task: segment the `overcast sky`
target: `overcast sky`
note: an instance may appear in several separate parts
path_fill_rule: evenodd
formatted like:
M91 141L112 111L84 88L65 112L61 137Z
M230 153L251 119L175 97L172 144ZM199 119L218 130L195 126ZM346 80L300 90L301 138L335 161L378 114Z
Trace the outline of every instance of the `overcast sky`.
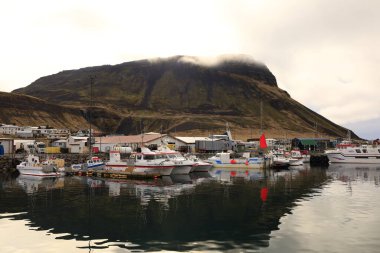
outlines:
M52 1L35 0L31 1L10 1L0 0L0 26L2 35L0 45L0 91L9 91L26 86L40 77L65 70L97 65L112 64L153 57L166 57L175 55L214 56L225 54L244 54L266 64L276 77L280 88L288 91L293 98L336 123L350 128L361 137L372 139L380 137L380 13L380 1L376 0L230 0L216 0L166 1L156 0L82 1L78 0Z

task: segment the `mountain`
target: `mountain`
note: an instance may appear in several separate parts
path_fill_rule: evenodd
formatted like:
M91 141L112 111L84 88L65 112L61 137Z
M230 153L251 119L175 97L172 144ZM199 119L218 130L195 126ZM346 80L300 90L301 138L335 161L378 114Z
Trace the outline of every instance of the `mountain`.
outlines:
M51 103L44 100L27 95L0 92L0 123L13 124L24 126L28 125L31 126L37 126L46 125L64 128L68 128L73 130L82 128L88 125L87 121L84 117L85 113L77 108L72 108Z
M111 66L107 65L64 71L40 78L25 88L14 90L13 94L23 94L39 98L53 104L58 104L81 110L88 110L92 89L92 122L100 129L108 133L120 133L131 134L149 131L159 131L186 134L204 134L217 133L225 129L226 123L241 139L258 135L262 124L264 131L274 137L306 136L314 137L317 131L319 136L346 136L347 130L337 125L292 99L288 93L277 86L276 78L265 65L248 59L234 58L226 58L216 63L206 63L197 57L176 56L171 58L133 61ZM260 116L262 110L262 122Z

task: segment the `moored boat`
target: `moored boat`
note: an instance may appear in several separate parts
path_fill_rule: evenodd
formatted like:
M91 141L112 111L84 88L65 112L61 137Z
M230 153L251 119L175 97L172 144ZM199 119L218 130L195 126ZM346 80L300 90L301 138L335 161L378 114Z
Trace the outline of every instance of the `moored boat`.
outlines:
M191 161L186 158L180 153L176 151L170 149L165 145L163 145L159 147L159 149L155 153L160 154L164 157L171 161L175 164L175 168L173 170L171 174L176 175L189 174L195 165L195 162Z
M213 165L214 164L204 161L201 159L193 155L192 155L187 158L191 161L195 163L194 164L191 171L189 172L208 172L212 169Z
M213 163L213 167L218 168L263 168L264 166L264 162L265 162L264 158L258 157L252 157L248 158L244 157L238 158L231 158L231 154L227 152L221 152L223 153L218 153L214 156L211 157L207 159L207 162Z
M371 147L373 146L361 145L363 146L355 147L351 146L343 148L339 148L335 150L326 150L325 153L328 158L330 163L346 163L369 164L380 164L380 146Z
M18 171L19 171L21 175L37 176L46 177L56 177L61 175L58 171L58 169L55 164L49 163L45 161L46 162L40 162L39 157L31 154L29 154L26 159L26 160L22 162L18 165L16 167Z
M147 148L142 147L140 153L132 153L129 160L134 169L133 172L139 173L154 174L158 174L162 176L166 176L170 175L176 166L173 161L168 160L166 157L159 153L154 152Z

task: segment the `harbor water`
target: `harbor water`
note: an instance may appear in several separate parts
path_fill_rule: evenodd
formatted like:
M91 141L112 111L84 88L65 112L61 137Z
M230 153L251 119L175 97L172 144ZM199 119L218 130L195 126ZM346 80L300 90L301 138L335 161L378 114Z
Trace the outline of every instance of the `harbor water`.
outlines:
M380 252L380 165L331 165L327 168L300 166L283 171L232 169L214 169L209 173L191 174L147 180L129 180L80 177L43 178L19 176L15 178L2 176L0 180L0 252L146 252L167 251L178 252Z

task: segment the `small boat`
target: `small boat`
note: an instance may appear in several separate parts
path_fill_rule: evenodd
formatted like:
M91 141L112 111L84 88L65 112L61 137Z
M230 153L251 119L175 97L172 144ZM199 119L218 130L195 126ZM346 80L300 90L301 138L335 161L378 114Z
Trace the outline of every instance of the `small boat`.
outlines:
M269 153L269 157L271 160L271 167L274 168L288 168L290 165L290 159L286 157L283 150L273 150Z
M48 161L42 162L40 162L39 157L31 154L29 154L26 159L26 160L22 162L18 165L16 167L18 171L19 171L21 175L37 176L46 177L57 177L61 175L58 170L57 166L55 164L47 162Z
M94 156L92 157L88 160L87 160L86 164L87 162L87 169L90 170L101 170L105 168L105 163L98 157Z

